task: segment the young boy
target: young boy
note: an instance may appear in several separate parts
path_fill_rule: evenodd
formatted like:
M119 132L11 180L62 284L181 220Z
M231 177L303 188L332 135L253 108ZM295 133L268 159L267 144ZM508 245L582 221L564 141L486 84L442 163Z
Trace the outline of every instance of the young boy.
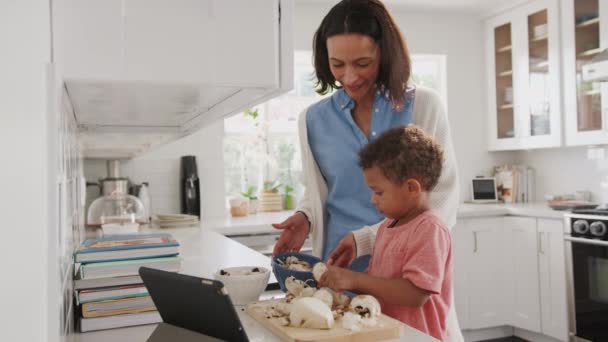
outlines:
M440 146L421 130L412 125L390 129L359 151L359 163L362 168L366 182L373 192L371 200L380 212L387 217L378 230L369 267L365 274L330 265L344 254L353 253L343 245L354 246L354 238L350 232L329 257L328 268L319 283L338 291L350 290L372 295L381 302L382 312L438 339L448 341L446 318L451 303L452 275L452 250L449 230L439 217L429 209L429 193L437 183L443 163L443 152Z

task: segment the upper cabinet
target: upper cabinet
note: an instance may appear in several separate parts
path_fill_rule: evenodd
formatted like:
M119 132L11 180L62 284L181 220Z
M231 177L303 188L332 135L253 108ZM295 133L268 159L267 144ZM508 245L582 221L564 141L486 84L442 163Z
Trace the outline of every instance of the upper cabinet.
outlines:
M96 158L128 158L143 152L151 146L189 134L207 123L237 112L291 89L293 82L293 0L53 0L53 56L57 69L65 84L65 91L81 131L85 157Z
M594 82L587 82L582 80L582 66L588 63L597 53L608 47L608 3L604 0L562 0L562 34L564 42L563 56L564 88L565 128L566 145L608 144L608 83Z
M489 150L508 150L559 146L561 142L560 59L559 4L553 0L537 0L492 18L485 22L487 72L488 82Z

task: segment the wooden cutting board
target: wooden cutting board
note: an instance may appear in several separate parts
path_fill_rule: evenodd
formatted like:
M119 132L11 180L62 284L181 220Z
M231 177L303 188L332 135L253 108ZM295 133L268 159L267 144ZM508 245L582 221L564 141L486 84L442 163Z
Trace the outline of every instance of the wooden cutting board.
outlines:
M403 323L385 315L381 315L376 326L372 327L361 326L361 330L355 332L342 327L339 320L335 322L334 328L328 330L290 327L282 326L278 323L279 318L266 318L263 312L263 307L258 306L261 303L271 305L278 302L278 300L271 300L269 301L260 302L255 306L249 305L246 309L247 313L266 328L273 332L284 341L297 342L353 342L376 341L397 338L403 334L404 327Z

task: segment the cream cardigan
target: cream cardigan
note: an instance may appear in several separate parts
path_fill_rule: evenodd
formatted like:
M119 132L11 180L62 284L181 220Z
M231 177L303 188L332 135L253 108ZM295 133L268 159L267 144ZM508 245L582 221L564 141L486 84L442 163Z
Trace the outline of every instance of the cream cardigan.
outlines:
M450 228L455 225L457 208L459 200L459 191L457 171L449 126L444 107L438 95L430 89L418 86L415 94L412 117L412 123L419 127L432 136L444 149L444 163L442 173L437 185L430 195L431 208L438 212ZM327 186L311 151L308 141L306 122L306 109L299 115L299 136L301 147L303 173L304 195L300 202L298 210L306 214L311 224L311 235L314 255L321 257L324 237L325 222L326 218L325 205L327 198ZM358 257L371 253L379 223L375 225L361 227L353 232L355 237Z

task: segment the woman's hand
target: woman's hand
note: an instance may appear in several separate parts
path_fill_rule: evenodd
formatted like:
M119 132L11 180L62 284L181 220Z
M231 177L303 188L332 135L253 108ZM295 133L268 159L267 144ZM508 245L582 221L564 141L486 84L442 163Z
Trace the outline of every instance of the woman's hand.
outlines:
M340 267L348 267L356 257L356 244L353 233L350 233L342 239L338 244L336 248L331 253L328 258L327 265L334 265Z
M327 270L320 279L318 283L318 287L328 287L336 291L341 292L347 290L352 290L356 288L356 278L359 276L357 272L351 271L347 269L329 265L327 265Z
M288 252L298 252L301 248L305 241L310 229L310 225L306 216L301 212L297 212L281 223L271 225L276 229L283 230L273 250L273 255Z

